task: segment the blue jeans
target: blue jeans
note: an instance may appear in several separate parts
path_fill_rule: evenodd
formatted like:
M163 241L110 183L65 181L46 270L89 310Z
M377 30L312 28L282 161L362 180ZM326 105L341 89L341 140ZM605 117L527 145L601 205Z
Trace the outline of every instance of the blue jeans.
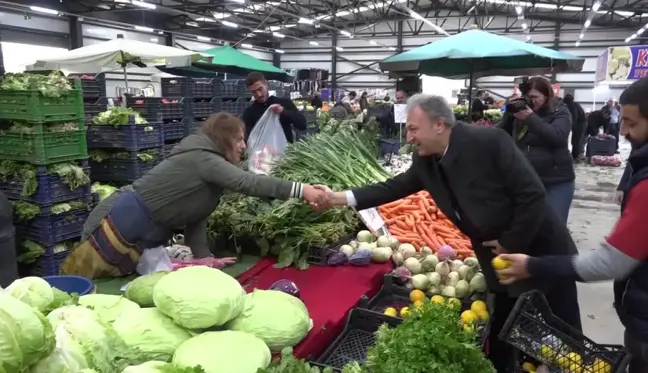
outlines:
M558 214L561 220L566 224L567 224L569 213L575 190L575 181L571 181L565 183L553 184L545 186L547 197L551 205Z

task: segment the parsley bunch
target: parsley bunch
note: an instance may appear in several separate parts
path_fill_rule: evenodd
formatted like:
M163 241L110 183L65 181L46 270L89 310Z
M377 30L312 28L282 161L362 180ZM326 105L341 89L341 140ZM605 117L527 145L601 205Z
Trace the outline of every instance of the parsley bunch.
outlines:
M444 373L451 372L474 373L486 373L493 372L493 366L484 356L481 349L476 344L474 331L466 331L461 327L456 309L442 305L427 302L420 310L416 310L411 316L404 319L403 323L395 328L389 328L384 324L377 332L375 346L369 349L365 369L373 373Z

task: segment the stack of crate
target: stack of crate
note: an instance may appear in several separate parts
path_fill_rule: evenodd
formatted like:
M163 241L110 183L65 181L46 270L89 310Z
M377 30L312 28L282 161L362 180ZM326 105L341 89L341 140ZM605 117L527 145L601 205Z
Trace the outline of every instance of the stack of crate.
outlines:
M251 103L251 94L245 84L245 80L241 79L235 79L233 80L223 80L221 90L221 107L222 111L238 116L242 115L244 111Z
M107 109L108 101L106 91L106 84L105 73L91 74L77 73L79 74L69 74L68 78L80 81L83 92L83 104L86 123L90 123L93 117Z
M60 176L60 168L71 164L79 167L87 174L88 170L87 163L86 130L84 116L81 83L76 81L72 90L61 93L60 97L45 97L39 90L21 91L0 91L0 189L11 201L14 208L14 220L18 241L25 247L39 246L45 253L37 258L32 257L26 269L28 275L45 276L57 274L60 265L81 236L83 225L89 214L92 203L89 184L72 187L68 186L70 180Z

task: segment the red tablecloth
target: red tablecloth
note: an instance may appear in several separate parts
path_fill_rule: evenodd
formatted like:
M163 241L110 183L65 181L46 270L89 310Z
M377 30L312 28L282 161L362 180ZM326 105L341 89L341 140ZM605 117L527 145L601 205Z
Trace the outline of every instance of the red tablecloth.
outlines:
M277 280L286 279L295 283L299 289L301 298L307 307L313 322L313 328L303 341L294 350L295 355L301 358L318 358L343 329L348 311L356 306L363 295L370 297L374 296L382 286L384 275L392 269L392 263L380 264L371 264L365 267L350 266L330 267L311 266L306 270L299 270L293 267L281 269L274 269L275 259L265 258L237 278L248 293L255 288L267 289Z

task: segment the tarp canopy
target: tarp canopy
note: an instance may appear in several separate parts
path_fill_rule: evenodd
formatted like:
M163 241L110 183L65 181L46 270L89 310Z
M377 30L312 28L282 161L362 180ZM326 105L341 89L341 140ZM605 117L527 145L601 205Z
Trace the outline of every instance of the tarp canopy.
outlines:
M40 59L34 64L28 67L28 70L63 70L88 73L95 72L105 72L119 70L130 64L141 67L148 66L163 66L171 68L184 66L188 66L202 58L201 53L156 44L121 38L117 38L109 41L97 43L69 51L50 58Z
M294 78L283 70L271 64L253 57L230 46L222 46L200 52L203 56L207 56L187 67L170 68L167 66L158 66L158 69L166 73L181 76L185 76L197 78L208 77L214 77L214 73L224 73L245 76L251 72L259 72L263 74L267 80L275 80L285 82L291 82Z
M501 75L536 75L554 72L579 72L582 68L585 59L567 53L558 51L480 30L469 30L396 55L388 58L379 63L380 69L389 72L391 76L399 77L422 74L457 79Z

